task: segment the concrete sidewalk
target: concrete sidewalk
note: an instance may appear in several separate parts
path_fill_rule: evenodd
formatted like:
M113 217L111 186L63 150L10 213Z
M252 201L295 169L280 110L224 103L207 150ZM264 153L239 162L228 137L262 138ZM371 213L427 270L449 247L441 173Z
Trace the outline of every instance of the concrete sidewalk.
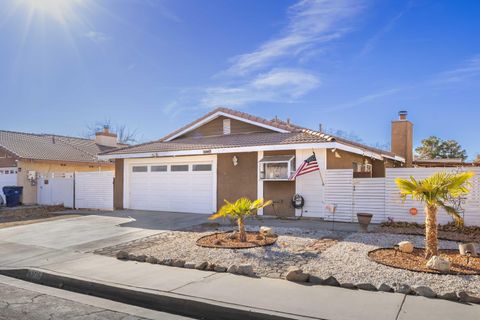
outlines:
M113 258L86 253L71 253L67 254L53 250L37 252L35 247L28 249L23 246L2 242L0 246L0 251L8 253L0 258L0 266L13 268L29 267L55 274L88 280L109 285L127 287L139 290L146 290L161 295L166 293L206 301L212 304L224 304L263 311L274 311L288 318L303 319L406 319L449 319L460 316L464 319L478 319L480 312L480 305L468 305L442 300L433 300L420 297L389 293L363 291L324 286L312 286L293 283L284 280L251 278L223 273L216 273L126 261L120 261ZM9 252L22 252L17 255L17 261L5 259Z
M285 318L296 319L327 319L331 320L356 319L433 319L437 320L461 317L462 320L479 319L480 305L470 305L398 294L344 289L335 287L302 285L282 280L262 278L251 278L224 273L216 273L127 261L122 261L109 257L91 254L91 251L106 245L123 242L164 231L131 227L118 227L130 220L124 217L110 217L87 216L77 218L41 223L34 225L16 227L0 230L0 269L33 269L56 275L95 282L101 284L184 299L188 299L213 306L235 308L267 313L275 313Z

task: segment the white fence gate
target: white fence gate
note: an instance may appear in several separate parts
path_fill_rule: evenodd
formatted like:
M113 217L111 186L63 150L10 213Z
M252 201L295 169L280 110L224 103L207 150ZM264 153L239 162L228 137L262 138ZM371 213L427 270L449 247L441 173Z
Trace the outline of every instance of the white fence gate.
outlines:
M74 182L73 173L50 173L39 176L37 188L37 203L43 205L62 205L67 208L74 208Z
M80 209L90 209L113 210L113 193L114 171L103 171L99 172L75 172L75 208Z
M357 222L356 214L362 212L373 213L373 222L382 222L391 219L395 221L424 222L423 203L409 199L402 201L399 190L395 183L396 178L408 178L413 175L416 179L422 179L441 171L473 171L477 174L472 180L472 187L462 207L464 210L463 214L466 225L480 225L480 168L465 167L465 168L386 168L386 178L353 178L353 170L349 169L341 170L327 170L325 184L325 205L329 208L336 208L334 212L326 210L325 219L347 222ZM438 220L441 225L453 221L443 210L439 210ZM414 216L410 214L410 208L417 208L418 214Z

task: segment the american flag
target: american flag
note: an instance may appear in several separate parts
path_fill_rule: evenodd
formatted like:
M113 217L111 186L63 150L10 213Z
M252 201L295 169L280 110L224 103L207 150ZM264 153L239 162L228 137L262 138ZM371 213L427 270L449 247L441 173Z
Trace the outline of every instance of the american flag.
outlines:
M315 154L311 154L313 155L311 156L304 161L296 171L290 178L290 180L294 180L299 176L312 172L317 171L319 171L319 168Z

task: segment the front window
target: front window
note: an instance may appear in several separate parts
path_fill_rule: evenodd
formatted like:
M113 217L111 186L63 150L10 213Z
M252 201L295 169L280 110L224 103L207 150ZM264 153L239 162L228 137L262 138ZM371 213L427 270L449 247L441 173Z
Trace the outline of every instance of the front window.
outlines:
M259 165L260 179L263 180L273 180L271 181L280 180L289 180L289 178L293 173L295 169L295 157L292 155L281 155L279 156L266 156L260 161Z

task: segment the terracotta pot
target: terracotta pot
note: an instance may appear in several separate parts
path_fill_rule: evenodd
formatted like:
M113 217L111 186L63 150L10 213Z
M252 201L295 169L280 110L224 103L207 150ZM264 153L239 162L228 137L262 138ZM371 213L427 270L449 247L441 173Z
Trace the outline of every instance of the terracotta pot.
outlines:
M357 217L359 225L359 231L362 232L368 232L368 227L370 223L373 216L372 214L366 213L357 213Z
M471 252L469 253L473 256L477 256L477 253L476 248L474 243L465 243L463 244L459 244L459 251L461 255L466 255L467 252Z

